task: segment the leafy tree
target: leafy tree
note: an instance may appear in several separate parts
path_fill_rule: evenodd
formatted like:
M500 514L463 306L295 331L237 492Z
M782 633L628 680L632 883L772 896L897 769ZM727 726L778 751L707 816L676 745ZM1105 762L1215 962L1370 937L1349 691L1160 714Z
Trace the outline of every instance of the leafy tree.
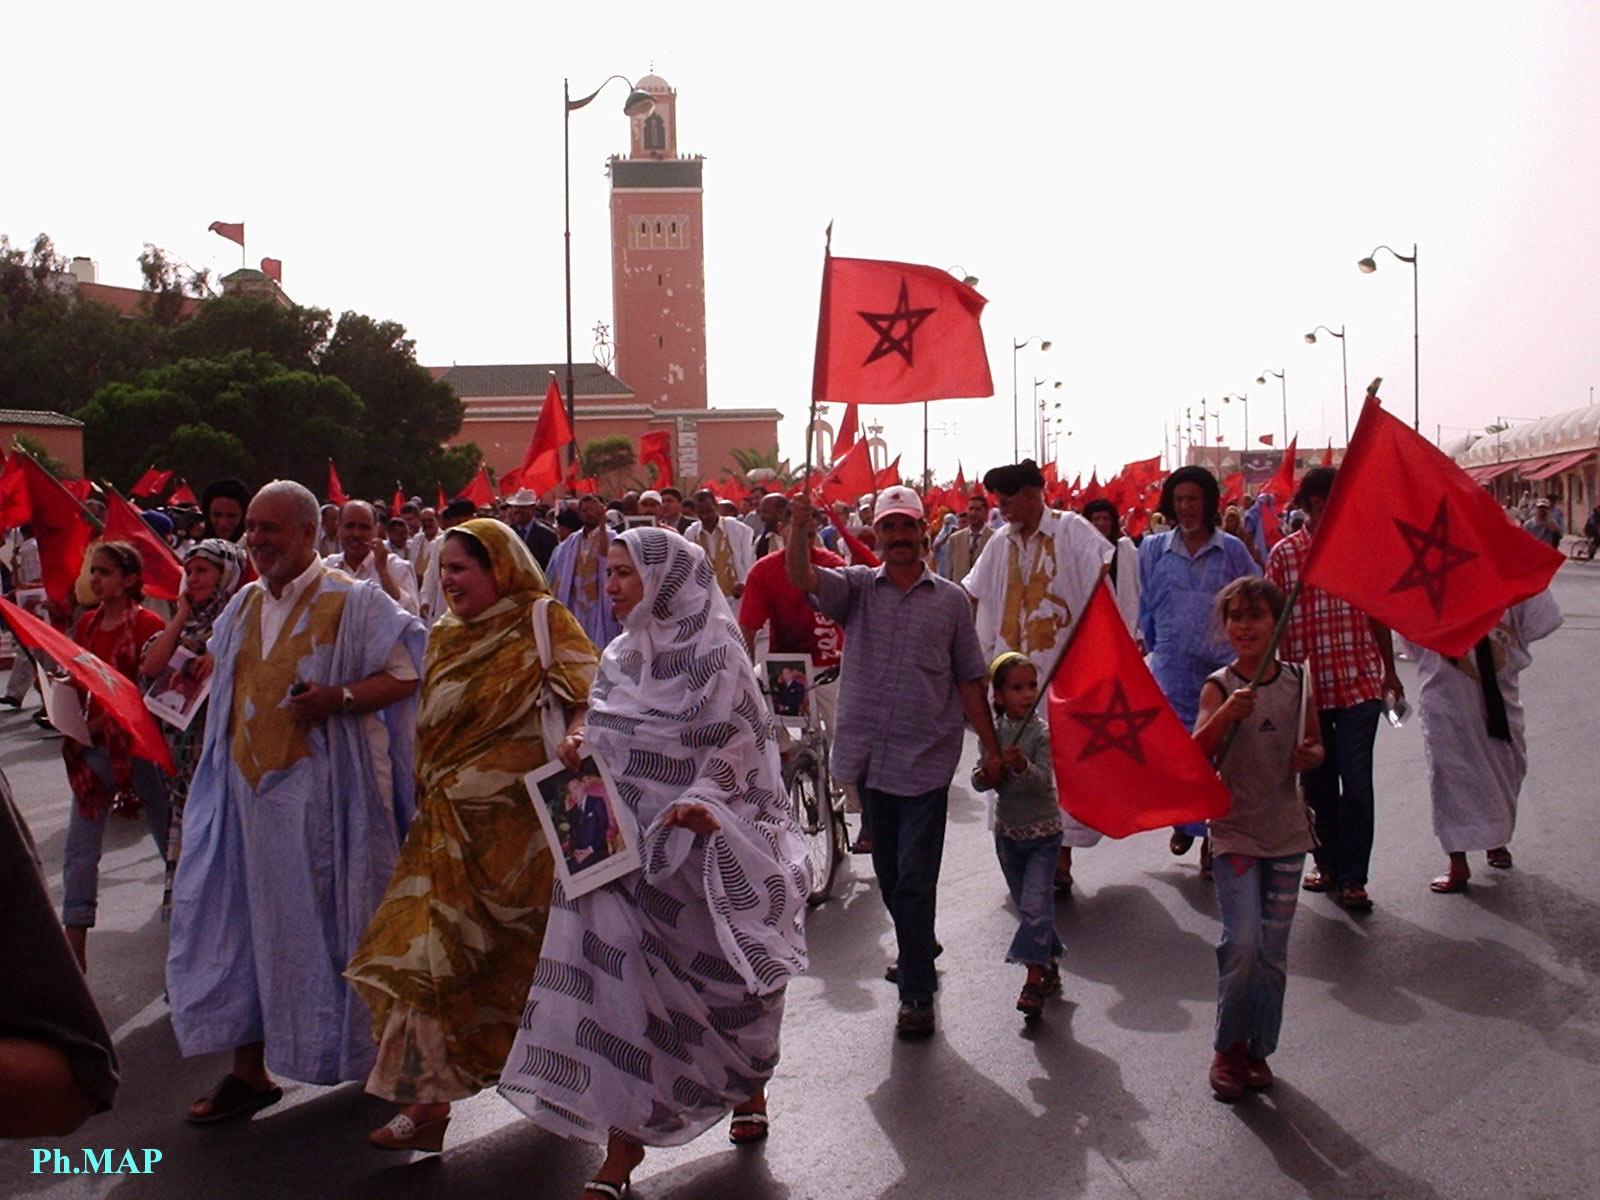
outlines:
M583 475L597 480L605 493L609 495L625 489L617 486L624 482L623 473L636 464L636 452L632 439L620 434L593 439L583 444L580 454L580 467ZM629 475L626 484L634 484L638 481Z
M156 324L165 327L175 326L183 317L187 301L214 298L217 294L210 284L210 270L197 270L169 260L166 251L147 242L138 260L147 295L145 310Z
M41 441L24 434L17 434L14 439L14 445L22 450L59 479L72 477L72 472L67 463L51 454Z
M738 464L742 473L760 469L771 470L774 474L774 482L786 487L792 484L797 478L791 467L789 460L780 458L778 449L775 445L770 451L763 451L752 449L734 449L729 452Z
M261 295L237 295L221 297L201 305L193 317L172 329L168 342L174 358L218 358L235 351L254 351L268 354L289 369L317 370L332 327L328 310L294 305L286 307Z
M439 453L435 460L436 479L433 486L420 493L426 498L437 489L442 489L447 497L454 497L465 489L482 464L483 456L481 449L474 441L460 445L448 447Z

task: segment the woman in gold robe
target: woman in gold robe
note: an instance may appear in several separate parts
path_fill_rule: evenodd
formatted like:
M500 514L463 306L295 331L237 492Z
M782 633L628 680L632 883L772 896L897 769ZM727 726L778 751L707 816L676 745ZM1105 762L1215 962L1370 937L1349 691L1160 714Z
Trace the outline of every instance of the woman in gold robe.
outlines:
M539 704L553 695L569 728L581 725L598 654L570 612L554 600L545 606L550 662L543 662L536 633L538 602L550 596L545 578L521 539L500 521L478 518L451 529L439 551L441 586L451 609L434 624L427 647L417 730L417 815L407 834L389 888L345 974L372 1010L378 1057L366 1090L406 1106L370 1136L373 1145L387 1149L439 1151L453 1102L495 1084L513 1040L543 939L551 893L554 862L522 777L548 760Z

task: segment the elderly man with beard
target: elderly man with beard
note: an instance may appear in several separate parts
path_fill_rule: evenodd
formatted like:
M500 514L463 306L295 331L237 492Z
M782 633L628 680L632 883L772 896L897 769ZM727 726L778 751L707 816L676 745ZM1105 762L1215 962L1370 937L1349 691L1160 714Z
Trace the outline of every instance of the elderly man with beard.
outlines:
M1082 516L1050 510L1044 502L1044 476L1032 459L988 471L983 480L985 491L996 495L1006 524L992 536L961 584L974 601L978 638L986 662L1007 651L1020 653L1035 666L1041 688L1045 687L1079 616L1084 611L1113 554L1113 547ZM1071 891L1071 850L1096 845L1101 835L1062 813L1063 840L1056 873L1056 888L1063 893Z
M407 560L393 549L392 540L378 533L374 507L365 501L355 500L347 503L341 513L340 532L342 551L328 556L323 560L324 565L344 572L357 580L371 580L377 583L388 596L408 612L417 615L420 608L415 576Z
M609 573L607 555L612 536L605 520L605 508L598 495L581 496L577 506L577 516L582 528L560 542L548 561L552 593L575 617L597 649L601 650L622 631L605 591Z
M1233 660L1234 652L1217 627L1214 614L1215 597L1230 581L1262 571L1242 541L1220 530L1220 487L1210 471L1200 466L1184 466L1172 473L1164 483L1157 509L1173 527L1164 532L1146 535L1138 549L1140 627L1153 675L1184 727L1193 730L1198 716L1200 691L1207 677ZM1169 844L1173 855L1184 855L1206 828L1201 824L1175 828ZM1203 854L1202 870L1208 870Z
M297 482L275 480L256 493L247 510L245 544L260 578L240 591L217 620L208 646L215 663L204 746L185 810L184 851L176 871L167 970L173 1029L185 1056L232 1051L232 1067L211 1095L190 1108L189 1121L207 1125L239 1119L282 1099L269 1071L319 1085L366 1078L376 1056L368 1010L340 977L387 886L413 806L414 699L425 637L422 624L376 586L327 567L314 555L319 515L315 497Z

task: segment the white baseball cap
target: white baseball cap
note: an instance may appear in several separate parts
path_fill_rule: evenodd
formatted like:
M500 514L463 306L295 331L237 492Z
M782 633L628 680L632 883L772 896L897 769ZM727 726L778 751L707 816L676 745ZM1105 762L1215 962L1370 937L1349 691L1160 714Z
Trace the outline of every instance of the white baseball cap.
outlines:
M537 496L529 489L524 487L519 489L506 499L507 504L514 507L532 506L537 503Z
M873 515L874 524L891 515L906 515L921 521L925 515L921 499L913 489L905 486L892 486L881 491L877 498Z
M661 493L653 489L649 489L641 493L639 497L639 503L652 500L659 503L662 499Z

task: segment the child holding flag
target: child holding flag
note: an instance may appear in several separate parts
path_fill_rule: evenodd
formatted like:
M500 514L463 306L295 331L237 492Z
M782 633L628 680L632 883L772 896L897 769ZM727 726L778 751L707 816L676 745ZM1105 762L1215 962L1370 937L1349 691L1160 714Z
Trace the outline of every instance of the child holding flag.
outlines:
M1215 756L1231 728L1238 727L1218 770L1233 799L1228 813L1209 822L1216 895L1224 929L1217 951L1219 972L1218 1011L1209 1083L1217 1099L1232 1104L1250 1091L1270 1087L1274 1078L1266 1061L1276 1048L1284 1001L1288 939L1305 855L1315 841L1299 777L1324 759L1317 713L1308 702L1305 668L1273 659L1262 672L1275 625L1286 607L1283 593L1269 581L1249 575L1229 583L1217 596L1216 617L1237 658L1202 684L1195 740L1204 753Z
M981 765L972 772L975 787L998 791L994 822L996 853L1021 921L1005 958L1027 966L1027 976L1016 1005L1028 1022L1039 1019L1045 998L1061 990L1058 960L1063 948L1054 928L1054 876L1064 833L1055 790L1049 733L1044 721L1033 710L1040 689L1036 666L1021 654L1010 650L996 657L990 667L997 735L1004 749L999 777L984 774Z

